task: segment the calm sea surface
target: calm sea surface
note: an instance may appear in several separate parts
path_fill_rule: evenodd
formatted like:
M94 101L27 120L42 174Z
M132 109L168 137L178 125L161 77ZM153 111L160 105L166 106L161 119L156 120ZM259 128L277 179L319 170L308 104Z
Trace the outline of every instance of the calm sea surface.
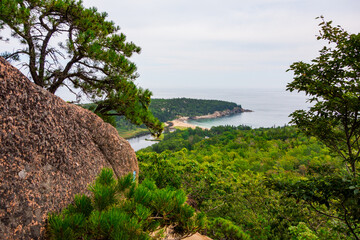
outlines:
M252 110L254 112L247 112L231 116L214 119L191 120L189 123L199 126L208 127L223 125L231 125L235 126L242 125L247 125L256 128L263 127L284 126L290 122L289 114L298 109L307 109L311 105L306 102L306 95L299 93L291 93L284 90L286 89L152 89L155 98L175 98L182 97L202 99L208 99L223 100L233 102L240 104L243 108ZM146 136L144 137L130 139L129 141L135 151L153 144L155 142L151 142L144 140L150 136Z

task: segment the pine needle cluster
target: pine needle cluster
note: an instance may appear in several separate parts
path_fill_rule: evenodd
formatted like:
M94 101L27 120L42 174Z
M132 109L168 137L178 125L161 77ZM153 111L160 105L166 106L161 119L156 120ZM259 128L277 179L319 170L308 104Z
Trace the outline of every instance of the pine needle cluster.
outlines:
M185 203L187 198L184 191L167 188L161 189L157 188L154 182L145 179L141 184L137 184L134 180L131 174L115 180L112 169L104 168L93 183L88 187L93 196L80 195L76 195L72 204L71 204L60 213L49 213L47 233L49 239L136 239L140 240L144 239L157 239L162 238L169 227L173 230L172 234L180 238L189 236L204 228L206 224L206 219L204 214L196 214L194 209Z

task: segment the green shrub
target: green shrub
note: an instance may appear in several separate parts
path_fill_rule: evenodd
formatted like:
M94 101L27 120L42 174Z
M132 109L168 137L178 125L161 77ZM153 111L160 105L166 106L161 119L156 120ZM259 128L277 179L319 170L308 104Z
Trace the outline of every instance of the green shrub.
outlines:
M293 240L315 240L319 239L313 232L312 230L307 227L305 223L301 222L296 226L293 226L289 227L290 232Z
M211 237L215 239L228 240L249 240L251 239L249 235L244 232L241 228L230 221L219 217L209 221L209 225L207 230L207 234Z

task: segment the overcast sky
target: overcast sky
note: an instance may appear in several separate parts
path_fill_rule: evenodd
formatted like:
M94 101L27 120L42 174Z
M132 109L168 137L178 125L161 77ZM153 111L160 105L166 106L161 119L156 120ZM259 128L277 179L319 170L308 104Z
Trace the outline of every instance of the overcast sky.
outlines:
M318 32L320 20L315 18L321 15L352 33L360 33L360 0L253 0L249 1L235 0L134 0L127 1L103 0L84 0L84 5L97 7L99 11L104 11L108 13L110 19L120 26L128 41L132 41L142 48L142 53L131 58L137 64L140 77L137 81L138 85L148 88L197 87L206 86L212 88L226 87L231 88L256 88L260 87L277 88L285 88L286 83L292 80L292 74L285 71L292 62L301 60L308 61L317 56L318 52L325 42L316 40L315 36Z
M317 41L315 36L318 32L320 20L315 18L322 15L328 20L333 20L335 25L340 25L350 33L360 33L360 0L208 0L96 0L84 0L84 5L88 7L94 6L101 12L108 12L108 20L114 21L116 25L120 26L128 41L132 41L142 48L141 54L133 56L131 60L137 65L140 76L136 82L139 86L150 89L199 87L216 88L285 88L286 84L292 80L292 73L286 71L291 63L302 60L307 62L318 56L318 52L326 42ZM4 43L0 48L3 51L10 48Z

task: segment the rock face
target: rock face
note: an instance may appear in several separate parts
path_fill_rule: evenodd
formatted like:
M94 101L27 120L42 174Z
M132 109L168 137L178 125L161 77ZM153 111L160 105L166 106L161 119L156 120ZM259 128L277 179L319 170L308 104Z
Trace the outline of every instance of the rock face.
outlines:
M88 184L92 182L102 167L111 167L117 176L123 175L129 172L138 171L137 159L134 151L127 141L118 136L116 129L104 122L97 116L89 111L77 106L67 103L31 82L16 69L0 57L0 239L38 239L44 236L44 225L49 211L58 211L72 201L74 195L80 193L86 193Z

